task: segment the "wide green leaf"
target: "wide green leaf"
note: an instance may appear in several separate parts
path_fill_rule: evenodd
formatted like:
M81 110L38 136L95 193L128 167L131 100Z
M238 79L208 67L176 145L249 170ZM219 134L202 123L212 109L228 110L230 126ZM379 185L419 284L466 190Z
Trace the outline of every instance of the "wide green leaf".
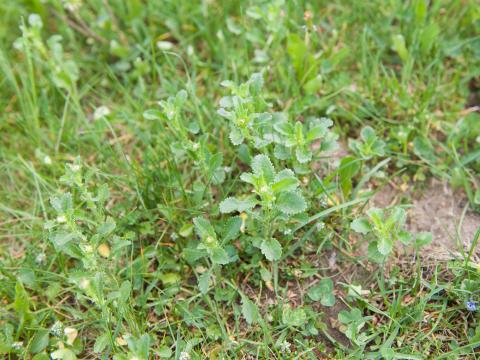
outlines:
M286 177L279 180L272 185L272 188L274 192L288 191L292 191L296 189L298 187L299 181L294 177Z
M266 155L261 154L256 156L255 156L253 160L251 165L253 172L256 176L262 177L269 183L274 181L275 171L273 166L270 160Z
M273 261L279 260L281 257L282 251L282 247L280 243L275 239L272 238L270 239L263 240L260 247L262 252L268 260Z
M213 262L213 263L223 265L227 264L230 260L228 253L222 248L217 247L219 248L215 248L211 249L211 253L210 256Z
M277 202L277 205L280 211L288 215L292 215L297 214L306 210L307 206L306 202L303 196L298 192L284 192L279 195Z
M208 290L209 283L211 275L211 270L208 270L199 276L198 281L198 285L199 289L202 294L206 294Z
M242 314L248 324L250 325L258 321L259 315L259 311L257 305L250 300L247 296L242 294L241 296L242 300L242 304L241 311L242 309Z
M393 248L393 240L389 237L383 236L378 239L378 243L377 246L378 250L381 254L385 256L390 254Z
M255 207L256 205L256 200L252 198L248 198L241 200L231 197L225 199L225 200L221 202L219 208L221 213L231 213L236 211L241 212L249 210Z
M235 217L230 218L225 224L223 228L222 235L222 239L223 243L225 243L236 238L239 235L241 226L242 226L242 220L239 216L235 216Z
M352 222L350 226L352 230L353 230L358 233L365 234L369 233L372 229L371 225L368 220L367 218L360 218L353 221Z
M312 287L308 291L308 296L314 301L320 301L322 305L329 307L335 305L335 296L333 295L333 291L334 285L332 279L328 278L324 278L316 285Z
M193 219L193 220L195 227L195 229L200 238L205 239L209 237L216 239L216 234L214 229L210 222L206 219L202 217L197 217Z

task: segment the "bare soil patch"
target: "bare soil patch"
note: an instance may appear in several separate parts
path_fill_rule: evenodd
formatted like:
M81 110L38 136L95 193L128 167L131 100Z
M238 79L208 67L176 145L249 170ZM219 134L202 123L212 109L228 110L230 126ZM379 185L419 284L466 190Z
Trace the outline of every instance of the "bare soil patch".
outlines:
M371 202L372 206L383 207L396 205L402 196L410 196L412 206L408 211L408 219L407 227L412 233L426 231L433 233L433 242L421 250L421 257L439 260L444 260L459 257L463 251L469 250L477 229L480 224L480 214L470 210L466 196L460 191L454 191L447 183L436 180L431 180L424 189L403 192L388 184L376 193Z

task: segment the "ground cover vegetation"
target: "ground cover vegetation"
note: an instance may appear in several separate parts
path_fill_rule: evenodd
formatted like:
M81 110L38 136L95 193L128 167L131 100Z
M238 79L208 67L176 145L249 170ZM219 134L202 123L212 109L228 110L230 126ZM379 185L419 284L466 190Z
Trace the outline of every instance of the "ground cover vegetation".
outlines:
M334 359L475 359L479 348L480 260L476 249L480 231L480 7L475 0L345 1L11 0L0 2L0 130L0 354L7 359ZM446 219L455 230L417 226L439 214L428 205L443 195L434 193L421 211L414 205L438 183L450 192L458 212ZM449 256L440 258L435 251L437 245L445 245Z

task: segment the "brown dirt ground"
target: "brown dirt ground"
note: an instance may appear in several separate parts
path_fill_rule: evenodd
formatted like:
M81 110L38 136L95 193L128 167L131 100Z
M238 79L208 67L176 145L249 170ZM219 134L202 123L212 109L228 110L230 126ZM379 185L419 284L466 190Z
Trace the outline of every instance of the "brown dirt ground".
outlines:
M480 223L480 214L473 211L468 206L468 202L464 193L460 191L455 191L444 181L430 179L423 189L409 189L404 191L398 186L388 184L380 189L370 201L370 206L383 207L398 205L403 197L409 197L409 203L413 206L408 210L407 229L413 233L422 232L430 232L434 235L432 243L421 250L420 255L427 260L446 260L461 257L462 251L469 251L470 247ZM340 160L349 153L348 146L344 143L340 142L337 150L328 154L328 166L334 168L338 167ZM474 255L480 258L480 250L476 249Z
M430 180L424 189L418 189L412 193L408 190L404 192L389 185L385 186L375 194L371 201L371 206L384 207L397 205L402 196L410 196L412 206L408 211L407 229L414 233L426 231L433 233L433 242L421 250L420 255L424 258L434 260L445 260L460 257L463 251L469 251L470 247L480 223L480 215L470 210L466 197L462 192L453 190L447 183L436 180Z

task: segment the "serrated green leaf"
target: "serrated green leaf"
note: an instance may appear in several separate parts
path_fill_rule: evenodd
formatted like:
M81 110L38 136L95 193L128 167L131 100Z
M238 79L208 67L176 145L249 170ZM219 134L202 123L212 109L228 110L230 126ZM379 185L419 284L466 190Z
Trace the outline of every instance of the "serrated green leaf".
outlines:
M241 212L249 210L255 207L256 203L255 199L251 198L246 198L248 199L241 200L231 197L229 197L220 203L220 212L223 213L230 213L236 211Z
M291 156L289 149L283 145L279 144L276 144L274 150L274 155L277 159L282 160L286 160L290 158Z
M299 163L304 164L308 162L312 159L312 152L305 147L297 147L295 151L295 154L297 159Z
M263 240L260 247L262 252L267 259L271 261L275 261L280 259L282 254L282 247L280 243L275 239L272 238L270 239Z
M372 127L368 126L367 126L363 128L362 129L360 135L363 140L368 143L370 143L376 140L377 137L375 131Z
M378 242L376 241L372 241L368 246L367 252L368 254L368 259L373 262L378 263L382 263L386 260L386 256L380 253L378 247Z
M416 136L413 141L414 153L420 158L428 162L434 162L436 161L435 150L432 144L428 138L420 136Z
M255 156L252 162L251 166L254 174L259 177L263 177L268 183L273 182L275 175L275 171L273 166L270 160L266 155L261 154Z
M210 222L206 219L202 217L197 217L193 219L193 220L195 227L195 229L199 237L203 239L207 239L209 237L216 239L216 234L214 229Z
M393 248L393 241L391 238L387 237L381 237L376 241L378 241L377 246L379 252L384 256L386 256L390 254Z
M182 253L182 257L189 263L193 263L202 258L208 255L207 251L205 249L201 249L188 247L183 249Z
M272 188L274 192L288 191L292 191L296 189L297 188L299 183L298 179L297 179L293 177L287 177L280 180L279 180L272 185Z
M238 207L238 201L237 199L232 197L228 197L220 203L219 208L220 212L224 214L229 213L236 211L237 211Z
M309 130L306 135L306 139L309 143L313 141L321 138L327 133L327 129L329 129L325 126L318 125L320 126L315 126L310 129Z
M94 344L93 351L96 353L101 353L106 349L110 342L110 335L107 331L106 333L102 334L96 338L96 340Z
M237 146L243 143L244 139L244 136L241 130L238 128L234 126L232 126L230 130L229 138L233 145Z
M256 181L256 177L251 173L245 172L240 175L240 178L243 182L254 185Z
M224 226L222 234L222 240L224 244L234 239L239 235L241 226L242 226L242 219L238 216L236 216L229 219Z
M241 305L242 314L248 324L250 325L257 322L259 317L259 313L257 305L252 302L248 297L242 294L241 296L242 298L242 307Z
M392 209L392 210L388 220L386 221L389 222L394 223L397 227L397 228L401 227L405 223L407 215L405 209L404 209L400 207L396 207Z
M228 254L224 249L220 248L212 248L211 251L210 257L211 257L213 263L217 264L224 265L228 263L230 259Z
M365 234L369 233L372 229L371 225L368 220L367 218L360 218L353 221L352 222L350 226L352 230L353 230L358 233Z
M198 281L198 285L199 289L202 294L206 294L208 290L210 278L211 276L211 270L208 270L199 276Z
M277 205L280 211L288 215L292 215L297 214L306 210L307 206L306 201L300 193L296 192L283 192L278 196Z

